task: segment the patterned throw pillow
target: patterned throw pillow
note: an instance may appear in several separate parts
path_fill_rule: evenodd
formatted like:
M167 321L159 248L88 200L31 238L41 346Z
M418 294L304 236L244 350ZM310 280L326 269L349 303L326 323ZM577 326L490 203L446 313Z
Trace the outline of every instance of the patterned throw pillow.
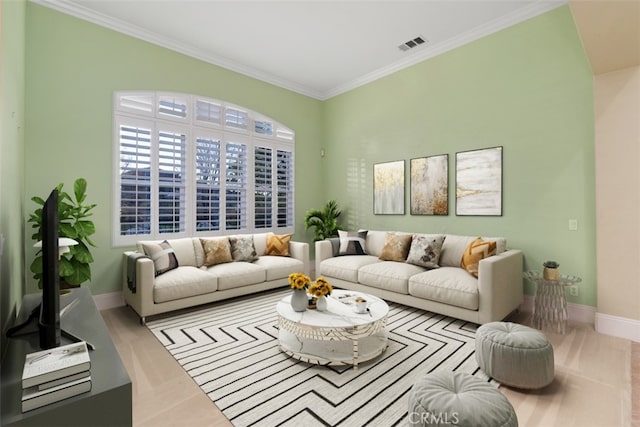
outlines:
M202 238L200 239L205 255L204 266L211 266L224 263L232 262L233 260L231 253L229 241L228 237L222 237L220 238L210 238L206 239Z
M339 246L338 255L366 255L365 246L366 238L368 231L347 232L347 231L338 230L339 240Z
M404 235L392 233L387 233L386 237L385 244L379 257L380 260L392 261L405 262L411 244L412 236L411 234Z
M482 259L487 258L496 254L496 248L497 246L495 241L485 241L478 237L469 244L465 250L461 262L461 267L465 269L476 278L478 277L478 273L479 263Z
M258 259L253 240L253 236L233 236L229 238L231 250L232 257L234 261L238 261L251 262Z
M439 261L440 255L445 238L445 235L436 235L414 234L412 240L408 256L406 262L412 264L428 268L429 269L439 268Z
M266 255L279 256L290 256L289 249L289 243L291 239L292 235L291 233L282 235L269 234L267 240Z
M145 254L151 258L154 263L155 271L155 275L157 276L174 269L178 267L178 262L173 249L169 243L166 240L158 244L144 243L143 247Z

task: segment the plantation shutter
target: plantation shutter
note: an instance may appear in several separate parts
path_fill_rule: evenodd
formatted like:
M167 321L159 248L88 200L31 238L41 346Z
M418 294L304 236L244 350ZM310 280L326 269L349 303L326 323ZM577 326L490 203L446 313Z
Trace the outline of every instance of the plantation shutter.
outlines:
M186 188L186 161L185 157L186 151L186 136L183 132L167 131L159 131L158 136L158 230L160 234L185 232Z
M293 151L277 150L277 227L289 227L293 226L294 198Z
M273 188L272 169L272 149L264 147L255 147L254 154L254 165L255 187L254 195L255 211L255 228L270 228L272 225Z
M120 204L119 208L120 226L119 235L127 235L150 234L151 228L151 125L143 126L118 124L119 144L119 184Z
M196 165L196 231L215 231L220 230L220 183L221 142L219 138L199 137L196 140L196 153L195 157Z
M187 102L186 98L182 97L178 97L167 95L160 95L158 102L158 115L170 118L177 119L186 119L188 111L187 110Z
M204 236L275 231L287 233L295 231L293 178L295 134L292 130L268 117L240 106L201 96L181 93L146 91L116 91L113 97L113 246L129 246L141 240L159 240L187 236Z
M246 228L247 204L247 193L246 189L247 181L247 159L246 144L228 142L225 147L226 151L225 160L226 175L225 184L225 200L226 224L225 228L228 230L238 230Z
M218 103L211 102L199 99L196 102L196 122L207 125L222 125L222 106Z
M249 117L247 112L236 108L227 107L225 111L225 126L231 128L244 130L248 130L249 126Z

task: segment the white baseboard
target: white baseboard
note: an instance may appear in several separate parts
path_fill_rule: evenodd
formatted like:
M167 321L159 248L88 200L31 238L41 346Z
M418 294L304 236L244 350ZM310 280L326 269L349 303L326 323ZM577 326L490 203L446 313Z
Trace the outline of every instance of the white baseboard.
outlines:
M595 323L596 313L595 307L573 303L567 303L567 312L569 320L582 323L593 324ZM521 306L521 310L527 312L533 312L534 302L534 296L529 295L525 295L523 304Z
M595 322L595 329L597 332L622 338L631 340L636 342L640 342L640 320L631 319L600 313L596 313Z
M126 305L124 299L122 292L118 290L118 292L100 294L93 296L94 301L99 311L118 307Z

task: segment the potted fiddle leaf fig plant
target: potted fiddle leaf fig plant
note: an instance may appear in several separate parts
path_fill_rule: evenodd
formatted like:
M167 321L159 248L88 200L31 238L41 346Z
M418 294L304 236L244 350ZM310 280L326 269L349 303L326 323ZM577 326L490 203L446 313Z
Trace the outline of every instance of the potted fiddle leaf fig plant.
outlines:
M69 252L60 255L59 269L60 283L61 288L78 287L83 283L91 280L91 270L90 265L94 260L89 247L97 247L90 237L95 233L95 225L89 218L93 215L91 211L95 208L97 204L86 204L87 181L83 178L77 178L73 186L73 198L63 190L63 183L58 184L58 216L59 238L67 237L76 241L77 245L69 246ZM32 227L35 231L31 238L37 241L41 241L42 210L45 200L37 196L30 199L39 206L30 216L28 222L32 222ZM42 269L42 253L38 252L30 267L34 279L38 280L38 286L41 287Z
M305 229L314 228L314 241L324 240L325 238L334 237L338 235L337 233L339 226L336 219L341 215L341 211L338 209L336 200L329 200L325 205L323 209L312 209L307 212L304 219Z

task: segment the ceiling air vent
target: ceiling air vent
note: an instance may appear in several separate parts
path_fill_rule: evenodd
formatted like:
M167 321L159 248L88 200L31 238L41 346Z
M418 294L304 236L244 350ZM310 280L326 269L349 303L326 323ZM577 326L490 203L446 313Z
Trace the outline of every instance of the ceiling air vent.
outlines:
M408 50L416 47L426 42L426 40L421 36L419 36L406 42L398 46L398 48L402 51L408 51Z

